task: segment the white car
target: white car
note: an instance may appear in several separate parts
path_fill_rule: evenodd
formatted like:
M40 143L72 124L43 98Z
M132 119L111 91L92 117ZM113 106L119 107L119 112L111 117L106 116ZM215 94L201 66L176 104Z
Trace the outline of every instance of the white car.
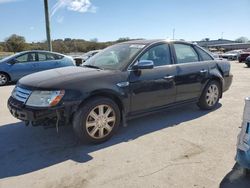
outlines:
M243 50L231 50L233 51L229 51L225 53L220 55L222 58L233 60L237 60L239 58L240 54L242 51Z

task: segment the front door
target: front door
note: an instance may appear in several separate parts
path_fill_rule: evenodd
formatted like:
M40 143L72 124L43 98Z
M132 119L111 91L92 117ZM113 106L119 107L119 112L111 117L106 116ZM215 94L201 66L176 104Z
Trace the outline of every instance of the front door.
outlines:
M10 70L9 70L11 74L14 77L13 80L17 80L22 77L35 72L39 69L36 59L36 55L35 52L30 52L21 55L15 58L14 63L15 61L15 63L11 65Z
M160 44L149 49L137 60L152 60L154 63L154 68L145 70L133 71L130 72L130 76L129 80L130 84L131 104L131 112L139 112L145 110L153 109L159 107L175 102L176 89L175 84L176 66L172 64L169 46L168 44Z

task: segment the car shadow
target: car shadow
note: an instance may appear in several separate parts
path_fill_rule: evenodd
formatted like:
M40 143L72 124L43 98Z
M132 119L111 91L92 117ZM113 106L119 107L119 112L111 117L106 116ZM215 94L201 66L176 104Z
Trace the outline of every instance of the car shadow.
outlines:
M129 121L127 127L121 127L115 135L107 142L97 145L84 145L79 142L74 135L71 126L64 127L60 127L58 133L53 129L43 130L43 127L25 127L24 123L21 122L10 124L0 126L0 164L1 168L0 173L0 179L3 178L21 175L39 170L65 161L70 160L80 163L84 163L92 159L89 153L99 150L124 142L128 142L136 139L141 136L163 129L179 125L181 123L189 121L205 115L212 111L201 111L194 105L186 105L177 108L166 110L162 112L149 115L142 118L139 118ZM220 108L222 104L219 104L216 110Z
M223 179L220 184L220 188L249 188L250 186L250 178L249 174L248 176L245 175L242 168L236 163L233 168Z

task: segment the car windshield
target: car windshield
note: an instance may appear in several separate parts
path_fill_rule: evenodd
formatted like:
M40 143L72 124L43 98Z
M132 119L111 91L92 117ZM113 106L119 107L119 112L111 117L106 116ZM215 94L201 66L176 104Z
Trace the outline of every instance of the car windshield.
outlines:
M94 56L92 57L83 64L83 66L96 67L100 67L98 68L105 69L118 70L127 65L145 46L146 45L136 44L130 44L126 43L128 44L120 44L114 45L103 50Z

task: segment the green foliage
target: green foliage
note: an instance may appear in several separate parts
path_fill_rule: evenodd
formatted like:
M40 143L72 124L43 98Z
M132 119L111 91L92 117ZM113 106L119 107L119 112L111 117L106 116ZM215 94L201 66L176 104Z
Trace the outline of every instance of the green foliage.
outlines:
M98 42L98 38L94 38L89 41L88 41L81 39L73 39L69 38L61 39L57 39L52 41L52 45L53 51L61 53L80 52L87 52L93 50L103 49L111 45L121 42L132 40L127 37L123 37L125 38L119 38L119 39L115 41L105 42ZM16 52L28 50L47 50L47 45L46 41L42 42L38 42L26 43L24 37L13 34L14 35L12 35L6 39L4 43L0 44L0 51L5 51Z
M0 52L3 52L4 50L4 48L2 44L0 44Z
M23 36L19 36L15 34L12 35L5 40L5 44L7 48L8 51L16 53L16 52L25 51L23 50L27 49L27 47L25 39Z
M122 37L124 38L120 38L115 42L125 42L131 40L131 39L127 37Z

